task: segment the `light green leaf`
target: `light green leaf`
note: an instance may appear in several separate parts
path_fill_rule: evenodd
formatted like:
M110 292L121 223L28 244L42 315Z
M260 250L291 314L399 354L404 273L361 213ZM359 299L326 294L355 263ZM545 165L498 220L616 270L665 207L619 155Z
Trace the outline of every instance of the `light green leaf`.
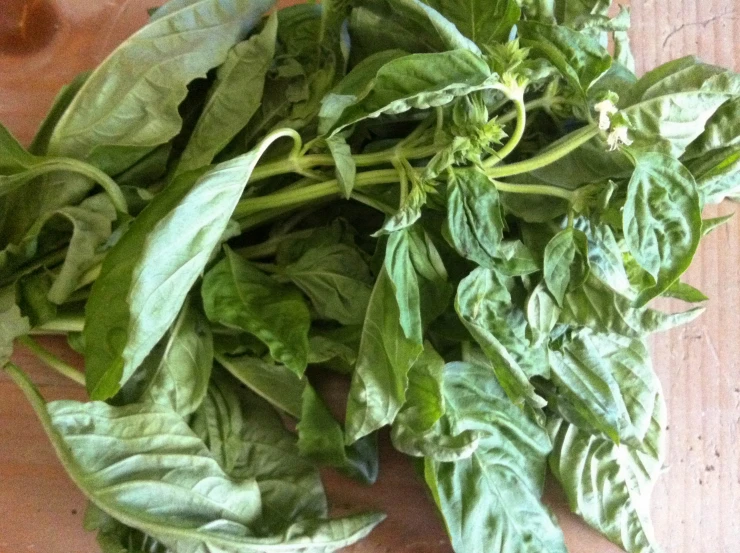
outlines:
M280 269L279 275L288 279L304 292L311 301L319 316L337 321L344 325L361 324L364 319L372 288L372 277L369 267L357 247L343 243L327 243L306 249L300 257Z
M548 341L551 333L558 322L561 310L556 301L548 291L544 282L540 282L534 289L527 300L526 309L527 322L533 334L535 345L539 345Z
M581 329L565 340L561 347L548 351L553 380L563 397L558 403L561 413L569 420L568 412L574 412L575 418L570 421L578 424L581 429L597 433L602 432L616 443L627 443L639 447L648 429L652 409L659 392L659 383L652 369L648 349L641 340L623 337L615 334L599 334L587 329Z
M532 21L522 21L517 26L524 46L530 47L537 53L549 60L564 76L575 90L584 93L610 68L612 60L607 51L594 39L582 33L563 26L545 24Z
M740 144L740 124L736 115L740 109L740 96L728 101L718 108L707 122L703 133L688 146L685 157L691 159L706 155L712 151L732 147L736 149Z
M700 158L689 161L689 168L696 179L696 183L701 199L702 205L722 203L725 199L736 200L740 197L740 145L723 149L715 150Z
M0 290L0 366L4 366L11 356L13 352L13 341L17 338L28 334L31 328L28 318L22 314L16 302L16 296L13 285Z
M62 86L57 94L49 111L40 126L29 148L29 152L39 156L47 154L48 145L52 134L56 126L78 92L89 76L89 72L84 72L79 74L68 84Z
M269 136L254 150L217 166L207 172L189 172L176 179L152 200L117 243L107 254L86 306L86 316L97 323L85 327L87 387L92 399L109 398L117 392L169 328L176 317L189 290L201 274L223 234L253 170L262 154L270 144L286 134L279 131Z
M450 422L445 416L447 408L445 402L443 387L445 370L445 361L433 348L430 343L426 343L423 351L410 370L406 402L394 421L391 436L395 448L408 455L419 457L426 457L441 461L452 461L468 457L478 445L478 433L466 430L454 435L450 426Z
M177 166L177 174L209 165L215 157L249 121L260 107L266 74L272 64L275 53L278 19L274 13L268 19L263 30L246 41L240 42L229 51L223 64L218 68L215 81L210 90L204 107Z
M486 368L459 362L445 380L445 396L455 413L453 427L457 430L476 430L483 434L477 448L469 458L450 463L425 460L425 476L443 516L455 550L459 553L489 553L493 547L502 553L566 553L563 536L548 510L540 501L545 473L545 459L551 448L546 432L508 399Z
M421 302L419 284L414 266L411 259L410 246L411 238L409 229L403 229L391 233L388 239L384 263L386 272L391 283L399 310L399 322L406 338L417 344L422 344L423 328L421 314Z
M672 298L691 303L698 303L706 301L709 299L705 294L696 288L684 282L676 281L667 289L663 292L662 296Z
M248 355L230 355L225 352L217 350L215 354L218 363L226 369L237 379L254 392L266 400L271 404L296 419L300 419L302 407L302 395L307 383L305 377L299 377L289 369L282 365L271 364Z
M636 154L636 167L628 187L627 197L623 212L623 225L626 244L637 262L653 277L655 285L641 292L637 300L637 305L642 306L668 288L688 267L698 246L701 236L701 207L693 176L680 162L661 153Z
M659 549L655 541L650 516L650 494L662 468L664 456L665 407L663 397L659 393L649 414L649 427L642 446L638 448L615 444L603 437L592 435L560 420L551 421L549 427L553 443L553 450L549 459L551 471L560 482L568 498L571 510L582 517L588 524L630 553L658 553Z
M168 407L184 417L194 412L202 402L206 394L213 364L213 339L209 323L195 306L193 300L187 300L169 332L161 342L154 348L115 399L125 404L134 403L149 403Z
M285 429L282 421L275 411L261 399L239 387L237 382L223 374L216 373L211 382L204 402L193 418L191 425L197 435L201 437L213 456L229 476L240 481L255 480L259 488L262 500L262 515L256 524L260 529L260 533L278 533L295 521L313 518L325 518L328 513L327 502L317 469L299 454L295 435Z
M596 332L620 334L626 336L639 338L654 332L667 330L689 322L701 314L705 309L699 307L673 314L665 313L651 309L635 307L633 300L614 291L592 274L581 287L566 294L561 317L561 322L572 325L589 327Z
M587 237L582 231L572 228L568 228L561 231L550 240L545 248L543 277L548 288L558 303L561 306L567 289L579 288L587 277L590 269L589 265Z
M705 236L731 220L735 214L733 213L729 215L706 219L702 220L702 235Z
M703 133L706 123L719 107L733 96L740 94L740 76L713 66L699 63L689 58L683 58L646 74L636 83L626 108L619 111L615 123L624 122L630 129L629 137L633 140L630 150L644 152L655 151L664 153L677 158L682 155L688 146Z
M346 141L340 134L330 136L326 139L327 145L334 160L337 180L342 194L346 199L350 199L355 182L356 168L354 159L349 146Z
M392 283L385 266L378 276L371 297L363 329L358 357L348 400L346 422L347 442L351 443L385 425L391 424L405 401L409 370L423 349L422 344L406 338L400 322L400 314Z
M231 250L226 248L226 257L210 270L203 279L202 293L206 315L213 322L248 332L261 340L270 349L271 357L300 376L306 368L308 353L308 333L310 325L310 313L298 290L278 283L261 272Z
M480 49L457 29L455 25L430 6L418 0L369 0L354 8L351 13L349 30L352 38L352 51L360 60L378 51L397 48L410 52L438 52L459 49L466 49L480 54Z
M450 241L460 255L484 267L493 268L500 255L499 247L503 237L504 225L501 206L497 190L485 173L472 169L467 170L461 169L454 171L448 183L447 216L446 224Z
M56 401L46 405L31 383L18 369L12 367L7 371L19 385L34 408L63 465L74 482L100 509L116 519L151 536L171 549L188 553L258 553L294 551L321 553L337 550L366 536L383 517L372 514L332 520L313 519L296 522L274 535L255 535L255 524L263 514L260 488L254 479L238 481L226 475L203 443L174 411L157 406L134 404L123 407L113 407L101 402Z
M90 74L56 125L49 141L48 153L72 157L92 163L110 174L121 172L159 145L165 143L178 133L182 123L177 107L187 94L187 84L223 62L229 49L243 37L244 33L256 25L273 3L269 0L200 0L191 2L179 9L159 16L123 43L100 65Z
M490 88L498 82L498 76L491 71L488 65L480 55L468 50L454 50L446 52L408 55L391 60L378 69L361 97L350 98L337 98L330 95L323 100L320 129L324 133L335 134L340 130L363 119L377 117L383 114L397 114L413 109L423 109L447 104L457 97L478 90ZM337 103L341 99L342 109L337 109Z
M366 484L371 484L376 481L379 471L376 435L364 436L350 445L345 445L345 434L341 426L332 415L322 400L311 386L305 386L303 393L303 403L300 421L296 427L299 435L298 447L302 455L319 463L331 466Z
M533 348L525 335L526 322L523 311L512 305L511 296L503 278L494 271L481 268L472 271L459 285L455 304L455 308L462 322L483 350L490 363L496 378L511 399L517 403L525 402L534 407L543 407L547 402L537 394L534 387L529 381L530 376L542 373L544 364L544 349Z
M457 27L459 31L481 47L492 46L497 43L507 41L512 28L519 20L521 13L518 3L514 0L496 0L492 2L481 0L466 0L450 2L439 0L426 0L426 4L435 9Z

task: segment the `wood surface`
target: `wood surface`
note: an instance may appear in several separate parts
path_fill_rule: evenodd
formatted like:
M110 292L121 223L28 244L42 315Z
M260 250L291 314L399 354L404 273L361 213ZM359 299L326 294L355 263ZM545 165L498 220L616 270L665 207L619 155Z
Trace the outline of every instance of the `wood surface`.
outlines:
M740 549L740 448L738 444L740 415L740 227L737 218L705 239L686 280L704 291L711 299L705 314L691 325L655 338L652 345L654 363L665 390L669 407L669 456L653 496L653 514L657 535L667 553L737 553ZM150 0L55 0L51 11L48 0L0 0L0 120L25 143L29 142L58 89L80 71L95 65L119 42L146 21L146 9L157 2ZM66 476L33 413L17 389L0 374L0 553L97 553L93 537L81 528L85 499ZM369 489L328 472L324 481L336 512L375 508L387 511L388 519L364 542L347 551L354 553L449 553L451 549L433 507L408 460L392 451L385 437L381 453L381 480ZM671 59L696 52L707 61L740 70L740 2L736 0L633 0L633 41L639 73ZM561 493L548 488L547 498L562 525L571 553L613 553L619 551L569 514ZM47 399L84 398L82 389L43 367L24 351L18 351L14 360L29 372ZM67 350L62 341L53 339L46 344L78 365L81 360ZM723 205L706 215L730 213L734 206ZM335 383L328 383L329 394L339 398L342 392ZM26 18L26 27L20 31L16 28L19 15Z

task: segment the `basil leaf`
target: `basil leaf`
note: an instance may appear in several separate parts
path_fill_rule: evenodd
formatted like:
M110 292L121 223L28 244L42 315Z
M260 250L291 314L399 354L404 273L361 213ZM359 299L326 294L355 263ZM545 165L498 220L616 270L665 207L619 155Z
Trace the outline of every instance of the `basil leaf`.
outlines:
M580 428L596 434L602 432L616 443L626 443L639 447L648 429L652 409L659 392L659 384L651 365L647 348L641 340L623 337L615 334L599 334L583 328L575 333L558 348L549 350L549 358L553 379L565 401L557 403L561 413L569 420L568 412L574 412L577 417L570 421L578 424Z
M663 397L659 394L649 414L649 426L642 447L638 448L615 444L602 437L592 435L560 420L552 420L548 426L554 447L549 459L550 470L560 482L566 494L572 511L579 515L591 526L630 553L654 553L658 551L650 519L650 495L655 482L662 469L665 452L664 438L665 426L665 407Z
M385 425L391 424L405 401L405 391L408 384L408 372L422 350L422 344L407 338L400 322L400 310L396 298L392 282L385 266L378 276L371 296L363 328L357 364L353 376L347 407L346 423L347 441L351 443Z
M355 182L356 168L354 158L352 157L351 150L345 139L340 134L329 136L326 141L333 159L335 163L337 180L342 194L346 199L350 199Z
M468 50L459 49L447 52L408 55L388 61L371 77L370 86L363 96L353 99L342 99L342 109L337 109L337 99L326 98L321 113L320 131L326 134L336 134L339 130L367 118L377 117L382 114L398 114L415 108L422 109L447 104L455 98L477 90L489 88L498 81L498 76L494 74L481 56Z
M740 108L740 97L735 97L719 107L707 122L703 133L690 144L685 153L685 158L692 159L705 155L713 151L730 147L737 148L740 144L740 124L735 116Z
M698 246L701 236L701 207L695 181L689 171L677 160L661 154L636 154L636 166L628 187L627 197L623 212L623 225L627 246L635 259L654 279L655 285L642 291L637 299L637 305L641 306L667 289L688 267Z
M176 413L160 407L134 404L123 407L113 407L101 402L56 401L47 405L26 377L12 367L9 372L22 389L34 408L62 463L72 479L98 507L114 518L153 537L171 549L187 551L210 550L226 553L300 550L310 552L334 551L364 537L383 517L373 514L326 521L312 519L293 523L279 534L255 536L254 525L261 519L263 507L260 488L254 478L238 481L227 476L202 442ZM100 444L102 439L107 446L102 450L90 443Z
M445 2L441 0L427 0L426 3L455 25L458 30L478 45L482 47L491 46L499 42L505 42L509 37L512 28L519 20L521 13L518 3L513 0L496 0L492 3L481 0L470 0L454 2Z
M538 355L532 355L536 349L530 352L531 346L525 335L526 320L522 311L513 307L511 297L503 278L494 271L480 268L471 272L459 285L455 304L455 308L462 322L483 350L490 363L497 380L510 398L517 403L525 402L534 407L542 407L547 403L536 392L534 387L529 381L530 376L542 373L544 362L544 351L540 350Z
M421 316L421 303L419 286L415 269L410 256L410 236L407 228L392 233L389 237L386 249L385 264L385 269L393 288L395 299L399 309L399 321L404 334L407 339L417 344L422 344L422 338L423 328Z
M555 235L547 244L544 254L544 267L543 276L549 290L561 306L567 289L580 287L587 277L590 269L589 265L587 237L583 232L569 227Z
M541 56L549 60L563 75L575 90L583 94L610 68L612 61L611 57L597 41L581 33L563 26L545 24L532 21L522 21L517 26L523 45L530 47Z
M426 459L425 464L425 477L445 520L455 552L477 552L490 551L491 544L495 544L498 551L509 553L522 552L553 553L566 551L563 536L548 510L540 501L545 473L546 456L551 448L546 432L508 399L504 392L489 375L487 368L458 362L445 380L446 395L455 412L454 427L459 430L476 430L483 434L476 449L469 458L447 463Z
M293 522L307 519L328 517L327 501L317 469L300 455L294 434L286 430L279 416L269 405L249 392L240 389L234 380L217 373L211 381L205 401L194 416L191 426L201 438L219 464L229 476L239 481L252 480L258 484L262 502L261 518L255 523L261 533L280 533Z
M353 46L352 50L357 52L358 59L362 59L380 50L393 49L400 49L410 52L437 52L458 49L466 49L480 54L480 49L457 29L454 24L432 7L418 0L369 0L352 9L349 28Z
M267 72L272 64L275 53L278 21L274 13L268 19L263 30L246 41L238 43L228 53L222 65L217 69L215 81L210 90L201 114L177 165L177 172L181 173L202 167L211 163L215 157L249 121L259 108Z
M324 403L311 386L305 386L302 397L303 403L300 421L296 427L299 435L298 447L302 455L315 461L333 467L366 484L372 484L377 480L379 468L376 436L372 435L364 436L350 445L345 446L345 434L341 426L334 418Z
M12 287L7 287L0 290L0 365L4 365L10 358L13 352L13 341L17 338L26 335L30 331L31 326L28 318L22 314L16 302L16 294Z
M452 244L460 255L482 266L492 268L500 255L499 247L503 237L504 222L498 192L486 175L478 170L455 170L448 183L447 214L447 231Z
M209 271L203 279L202 293L206 315L213 322L248 332L261 340L270 349L271 357L300 376L307 366L310 313L298 291L287 286L281 285L262 273L232 251L226 247L226 257Z
M450 422L446 415L447 408L443 389L445 369L444 359L436 352L430 344L426 343L423 351L410 370L406 402L394 421L391 436L395 448L409 455L430 458L440 461L452 461L469 457L477 447L479 436L477 432L465 430L455 435L450 427Z
M58 122L49 140L48 153L86 160L112 175L123 171L157 146L168 141L178 133L182 124L177 105L186 97L188 83L224 61L229 48L241 39L244 33L255 25L271 6L270 0L251 1L247 0L198 0L170 13L160 15L117 48L86 80Z
M371 292L372 276L365 260L357 248L347 244L336 243L317 246L307 250L297 259L280 269L279 275L290 280L308 296L317 312L323 318L335 320L345 325L361 324L364 319Z
M197 310L192 299L185 302L181 311L167 335L152 351L115 398L120 403L149 403L168 407L184 417L194 412L199 406L205 397L213 363L213 338L207 319Z
M690 322L705 310L700 307L673 314L669 314L646 308L637 308L631 299L615 292L592 274L581 287L566 294L561 319L563 323L589 327L594 331L608 334L613 333L639 338L650 333L667 330Z
M158 194L134 221L128 230L107 254L86 306L86 317L97 322L85 327L86 357L86 375L88 391L93 399L109 398L117 392L164 334L175 319L189 290L201 274L227 226L229 220L257 162L269 145L285 134L276 133L267 137L259 147L244 155L219 165L207 172L197 171L183 174Z
M29 148L29 152L39 156L47 154L50 138L56 126L63 115L67 110L72 101L86 81L89 76L89 72L83 72L76 76L69 84L62 86L60 90L57 94L49 111L39 128Z
M714 151L704 157L689 162L689 167L696 178L696 182L702 205L717 204L727 199L733 200L740 197L740 151L740 147L731 147Z

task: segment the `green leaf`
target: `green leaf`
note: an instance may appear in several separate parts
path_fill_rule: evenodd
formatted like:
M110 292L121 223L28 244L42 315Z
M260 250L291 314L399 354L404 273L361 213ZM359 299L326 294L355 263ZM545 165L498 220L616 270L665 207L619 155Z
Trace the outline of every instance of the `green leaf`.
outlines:
M335 164L335 170L337 179L342 195L348 200L351 196L355 182L356 168L354 159L352 156L351 150L345 139L341 135L337 134L327 138L326 141Z
M215 81L210 90L205 105L177 166L177 172L181 173L208 165L215 157L249 121L259 108L264 88L265 77L273 61L275 53L278 20L275 13L267 19L264 29L247 40L239 43L229 51L223 64L218 68Z
M734 213L727 215L714 218L704 219L702 222L702 234L704 237L719 227L730 221L733 217Z
M300 419L302 407L302 395L307 383L306 379L298 376L289 369L282 365L271 364L248 355L229 355L222 351L217 350L215 355L218 363L226 369L237 379L254 392L266 400L272 405L296 419Z
M704 293L692 286L684 282L676 281L668 288L663 292L662 296L672 298L691 303L698 303L706 301L709 299Z
M517 26L523 45L532 48L534 52L549 60L564 76L575 90L584 93L610 68L612 60L607 51L594 39L582 33L563 26L545 24L532 21L522 21Z
M636 305L641 306L667 289L688 267L698 246L701 236L701 207L693 176L679 161L661 154L651 153L635 156L636 162L635 170L628 186L627 197L623 212L623 225L626 243L635 260L654 278L655 286L641 292Z
M631 286L624 266L623 255L611 227L605 224L595 224L582 220L575 225L585 232L588 240L588 260L590 269L597 278L617 292L628 296L632 294Z
M138 402L155 404L170 408L184 417L198 409L206 394L213 364L213 339L209 323L195 306L193 300L187 300L168 334L152 351L115 399L125 404Z
M507 41L512 28L519 20L521 13L518 3L513 0L496 0L492 2L487 2L483 0L466 0L451 2L445 2L441 0L426 0L426 4L435 9L457 27L459 31L483 48L492 46L497 43Z
M88 502L83 525L87 532L97 531L96 541L102 553L167 553L166 547L149 536L139 531L129 527L121 523L96 507L94 503Z
M504 225L501 206L497 190L485 173L473 169L465 170L455 170L448 183L447 216L446 224L451 243L460 255L475 262L479 265L490 268L496 265L496 260L500 257L499 247L503 237Z
M243 34L256 25L272 4L269 0L201 0L188 3L178 10L160 15L118 47L109 57L90 74L56 125L49 141L49 153L89 161L110 174L121 172L159 145L168 141L178 133L182 124L177 105L186 97L188 83L224 61L229 49L242 38Z
M314 329L309 337L309 364L317 364L343 374L351 374L356 363L362 327L358 326L344 326L336 329L322 330Z
M362 515L329 521L313 519L293 523L279 534L255 535L255 525L263 514L261 491L255 479L237 481L226 475L203 443L175 412L158 406L135 404L123 407L113 407L101 402L56 401L47 405L24 375L12 366L8 372L21 387L34 408L70 477L99 508L114 518L153 537L171 549L179 551L211 551L220 553L288 551L323 552L334 551L364 537L383 518L378 515Z
M365 260L357 247L343 243L327 243L308 248L300 257L280 269L279 275L290 280L307 295L320 317L335 320L344 325L361 324L364 319L372 288L372 276Z
M229 476L240 481L255 480L259 488L262 501L262 515L255 525L260 528L259 533L279 533L292 523L301 520L326 517L328 513L327 501L317 469L300 456L295 436L285 428L281 419L273 409L262 400L239 387L236 381L217 373L211 382L204 402L193 418L191 425L197 435L201 437L213 456Z
M422 344L406 338L400 322L400 312L393 286L385 266L378 276L371 296L363 328L358 357L348 400L346 422L347 442L351 443L385 425L391 424L405 401L409 370L423 349Z
M300 421L297 426L299 436L298 447L302 455L315 461L333 467L366 484L374 484L378 475L378 465L377 442L375 435L364 436L349 446L345 446L345 434L341 426L332 415L322 400L311 386L305 386L303 393L303 403Z
M563 299L568 289L573 289L582 285L589 273L589 262L587 236L581 231L570 227L561 231L550 240L545 248L543 277L548 288L555 298L559 305L562 305Z
M335 134L340 130L361 120L387 114L397 114L413 109L423 109L447 104L455 98L477 90L490 88L498 82L498 76L492 72L481 56L468 50L454 50L446 52L422 54L412 54L391 60L378 69L369 82L369 87L362 96L352 98L327 96L322 103L320 130L327 134ZM367 76L367 69L363 69L363 74ZM351 72L347 78L354 78ZM338 103L343 109L337 109Z
M22 172L37 163L39 159L25 150L21 144L17 141L6 127L0 124L0 176L11 175ZM0 189L1 191L2 180L0 177Z
M421 302L419 284L414 266L410 256L410 232L406 228L390 234L387 244L384 266L391 283L399 310L399 321L404 334L407 339L417 344L422 344L423 329L421 315Z
M52 134L59 121L69 107L72 101L86 81L89 76L89 72L84 72L79 74L68 84L62 86L57 94L49 111L40 126L29 148L30 153L41 156L47 153L49 142Z
M534 387L529 381L529 377L542 372L544 350L533 356L535 352L525 335L526 322L523 311L513 306L511 296L504 279L494 271L478 267L459 284L455 305L455 308L462 322L483 350L490 363L496 378L511 399L518 404L525 402L534 407L542 407L547 403L536 392Z
M561 310L559 306L547 289L544 282L540 282L533 290L527 301L526 308L526 314L527 322L533 334L535 344L537 345L548 342L551 333L557 324L560 316Z
M478 433L467 430L454 435L450 427L450 423L446 416L446 408L443 388L445 369L445 361L433 348L430 343L426 343L423 351L410 370L406 402L394 421L391 436L395 448L410 456L433 458L439 461L452 461L468 457L478 446Z
M453 23L427 4L418 0L369 0L354 8L351 13L349 29L351 35L353 56L362 59L381 50L400 49L410 52L438 52L459 49L466 49L480 54L480 49L457 29Z
M649 414L649 427L642 446L638 448L615 444L602 437L592 435L560 420L552 420L549 426L554 445L549 460L551 471L560 482L568 498L571 510L582 517L588 524L630 553L658 553L650 518L650 497L654 484L662 470L664 455L665 407L663 397L659 394Z
M705 155L712 151L732 147L736 149L740 144L740 125L736 116L740 107L740 96L728 101L718 108L707 122L703 133L690 144L686 151L686 158L691 159Z
M578 326L588 327L597 332L609 334L614 333L626 336L640 338L647 334L672 328L688 323L702 313L704 309L700 307L673 314L664 313L651 309L635 307L633 300L614 291L592 274L581 287L566 294L561 317L561 322Z
M447 463L426 459L425 476L443 516L455 550L460 553L481 553L490 551L492 546L501 553L566 553L563 536L548 510L540 501L545 473L546 456L551 448L546 432L513 404L484 367L458 362L446 379L446 396L455 413L454 428L461 430L476 430L483 434L477 448L469 458Z
M203 279L202 293L206 315L213 322L248 332L258 338L269 347L271 356L300 376L307 366L308 348L308 333L310 325L310 314L304 301L297 290L289 286L281 285L261 272L231 250L226 248L226 257L210 270Z
M157 195L131 225L128 230L107 254L86 306L86 317L97 322L85 327L86 357L86 375L88 391L93 399L109 398L117 392L165 333L176 317L190 288L200 276L223 234L253 170L262 154L272 142L285 134L276 133L267 137L256 149L205 172L197 171L183 174Z
M699 63L691 59L685 58L668 64L644 75L635 85L627 107L621 110L617 116L617 122L623 121L630 128L631 150L646 152L652 151L664 153L679 158L689 145L703 133L706 123L722 104L732 97L740 93L740 76L713 66Z
M22 314L20 309L16 303L16 295L12 286L0 289L0 366L4 366L11 356L13 352L13 341L17 338L28 334L31 328L28 318Z
M736 200L740 197L740 145L724 149L716 150L698 159L689 161L689 168L696 179L696 183L701 199L702 205L722 203L725 199Z
M602 432L616 443L627 443L638 447L648 430L652 409L659 393L659 384L651 366L648 349L641 340L623 337L615 334L600 334L587 329L581 329L565 340L561 348L549 350L549 358L553 380L564 399L557 403L561 413L582 429L596 434ZM575 418L571 420L568 415L574 411Z

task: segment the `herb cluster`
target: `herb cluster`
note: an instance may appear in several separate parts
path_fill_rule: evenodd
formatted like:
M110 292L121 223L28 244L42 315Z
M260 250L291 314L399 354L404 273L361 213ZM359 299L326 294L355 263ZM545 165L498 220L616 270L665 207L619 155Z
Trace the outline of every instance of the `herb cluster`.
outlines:
M701 304L707 297L681 280L703 237L727 219L701 219L704 205L740 197L740 76L690 57L677 60L636 78L628 41L629 11L609 17L610 0L330 0L272 11L270 0L171 0L99 66L64 88L28 150L0 126L0 362L30 400L70 476L91 501L86 520L105 552L329 552L358 541L384 518L376 513L330 519L317 467L326 464L370 484L378 474L376 432L389 425L394 447L416 459L458 553L564 553L563 533L541 499L547 465L582 519L630 553L656 552L649 516L649 494L662 465L666 407L645 343L649 334L688 322L701 312L701 306L670 314L649 306L659 296ZM91 402L44 401L24 373L9 360L15 338L56 369L86 386ZM351 381L344 422L334 418L309 378L317 370L331 370ZM85 358L84 375L49 354L32 335L61 332Z

